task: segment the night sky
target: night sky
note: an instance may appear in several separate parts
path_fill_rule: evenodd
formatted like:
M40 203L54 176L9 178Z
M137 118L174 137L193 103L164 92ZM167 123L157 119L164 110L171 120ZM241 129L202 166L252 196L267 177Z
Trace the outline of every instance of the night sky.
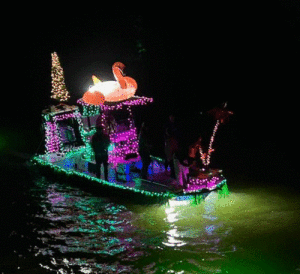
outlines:
M41 109L50 104L51 78L51 52L57 51L64 71L66 84L72 98L71 104L80 98L92 82L90 75L94 74L103 80L113 80L111 66L116 61L122 61L126 66L125 73L135 79L139 86L136 94L153 97L155 102L150 115L159 125L163 123L169 113L173 112L193 127L200 114L227 100L229 109L233 110L235 114L230 123L220 130L219 136L224 142L224 146L220 150L219 162L226 156L223 166L232 168L242 160L243 164L237 170L247 167L258 172L268 168L268 175L272 174L272 169L282 169L280 176L291 171L296 174L297 164L290 158L299 156L298 133L298 107L300 44L300 6L297 0L275 1L255 1L217 2L180 6L172 5L165 8L142 2L139 11L126 5L110 7L101 5L87 5L83 3L63 9L58 4L50 3L48 8L32 6L19 7L14 12L14 20L7 22L9 29L5 32L7 49L2 52L7 63L5 68L8 78L4 80L3 94L7 97L11 111L4 111L2 122L8 128L30 128L34 131L39 129ZM222 142L220 138L216 145L222 147Z

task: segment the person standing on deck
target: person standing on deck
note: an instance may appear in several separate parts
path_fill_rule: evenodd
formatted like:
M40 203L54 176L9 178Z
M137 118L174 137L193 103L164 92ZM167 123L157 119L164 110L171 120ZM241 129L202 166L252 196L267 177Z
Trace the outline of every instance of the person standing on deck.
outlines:
M195 176L197 175L200 169L201 165L199 147L200 149L202 138L200 137L202 136L198 137L197 141L190 145L188 155L190 171L190 175Z
M166 171L169 165L170 166L171 172L171 177L174 178L176 177L175 174L173 158L175 152L177 151L178 147L178 130L175 123L175 116L171 114L170 116L169 114L169 120L165 128L164 136L165 138L165 157L166 155L165 163L165 167Z
M141 129L139 137L139 154L141 158L142 162L142 168L141 175L142 179L147 179L147 174L148 168L151 162L150 151L151 147L152 147L149 140L149 131L148 127L145 126L145 123L143 123Z
M108 136L104 134L102 128L97 126L96 130L97 130L95 134L92 137L91 141L91 145L93 149L95 154L96 168L96 175L99 179L101 174L100 168L101 170L101 164L103 164L104 168L104 174L106 182L108 179L108 148L110 141Z
M181 145L174 155L174 162L176 179L179 185L184 188L188 186L187 185L189 180L189 162L188 149L186 145Z
M198 137L197 141L189 146L189 155L190 163L193 163L199 166L200 166L200 158L199 147L200 149L202 138L200 137L202 136Z

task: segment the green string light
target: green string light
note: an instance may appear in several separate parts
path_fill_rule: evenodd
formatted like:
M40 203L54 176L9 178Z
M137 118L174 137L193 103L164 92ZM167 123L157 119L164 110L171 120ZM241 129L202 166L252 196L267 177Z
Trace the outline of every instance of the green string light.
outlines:
M200 192L187 195L176 194L169 192L162 193L143 190L138 189L131 187L129 187L115 183L106 181L102 179L97 178L85 173L74 170L64 168L50 162L41 158L41 156L36 156L31 159L31 163L34 165L38 164L42 166L46 166L58 173L63 173L69 176L74 175L87 180L98 183L103 186L107 186L123 190L128 190L135 193L139 193L149 197L153 197L166 199L170 202L171 200L177 204L189 204L194 206L201 204L201 202L205 200L204 193ZM228 189L227 182L224 178L216 187L218 190L218 195L219 199L227 197L230 193ZM81 147L70 152L65 154L65 158L73 159L76 153L81 153L85 151L85 147Z
M41 165L42 166L47 166L54 170L54 171L59 173L63 173L70 176L71 175L75 175L81 178L87 179L91 181L96 182L102 185L107 186L113 187L119 189L132 191L136 193L140 193L145 195L147 196L165 198L171 198L175 196L175 195L169 192L163 193L153 192L145 190L136 189L134 188L121 185L103 180L84 173L73 170L63 168L57 165L44 160L37 156L36 156L32 158L31 162L34 164L36 163ZM72 153L74 153L75 152L70 152L67 157L72 157Z
M92 105L83 105L83 109L82 114L83 117L88 117L95 116L100 114L100 106Z

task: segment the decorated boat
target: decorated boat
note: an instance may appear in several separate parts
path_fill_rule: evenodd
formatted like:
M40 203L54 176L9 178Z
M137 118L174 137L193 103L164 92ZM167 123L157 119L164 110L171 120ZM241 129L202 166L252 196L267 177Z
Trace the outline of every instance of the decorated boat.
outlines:
M163 159L151 155L151 159L147 172L147 177L142 179L141 172L143 162L139 154L139 133L134 121L133 108L143 107L153 103L153 98L135 95L137 84L134 79L123 74L125 66L119 62L115 63L112 68L116 81L109 81L103 82L95 76L92 77L94 83L77 102L77 106L64 103L70 98L64 82L63 72L57 54L52 53L52 97L58 101L58 105L52 105L42 111L43 127L45 135L45 152L34 156L31 160L32 166L58 176L62 176L64 181L79 182L86 185L99 187L103 193L114 196L118 195L143 202L166 202L180 204L199 203L210 191L219 190L220 195L225 195L228 191L226 181L220 169L210 169L209 165L213 142L218 126L227 118L230 113L221 109L215 109L212 113L216 118L216 124L206 154L201 146L197 147L203 164L201 168L185 167L184 182L178 175L176 180L170 176L170 170L166 170ZM91 143L91 139L100 127L109 138L108 155L108 172L106 179L101 165L101 177L97 176L99 167L96 163L95 156Z

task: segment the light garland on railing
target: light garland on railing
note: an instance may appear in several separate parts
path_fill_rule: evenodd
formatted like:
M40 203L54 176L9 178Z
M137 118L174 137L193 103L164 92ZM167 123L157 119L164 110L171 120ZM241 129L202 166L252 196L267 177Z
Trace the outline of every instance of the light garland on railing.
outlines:
M127 190L133 192L142 194L151 197L166 198L168 199L174 197L174 194L173 194L169 192L165 192L161 193L148 191L146 190L142 190L131 187L126 186L114 183L115 182L109 182L89 175L75 170L66 169L42 159L40 157L36 156L34 157L33 157L31 161L33 164L37 163L43 166L47 166L51 168L56 172L60 173L64 173L67 175L75 175L81 178L83 178L99 183L100 185L112 187L123 190Z
M114 103L106 103L102 105L99 105L99 106L103 111L106 110L115 110L122 109L123 106L130 106L145 105L149 103L153 102L153 98L143 97L132 97L131 99L120 102ZM82 99L78 99L77 102L79 104L83 106L91 106L83 101Z
M212 190L221 185L225 183L226 181L227 180L222 177L214 177L210 179L202 179L194 178L190 178L190 181L186 188L183 191L185 194L190 193L202 191L204 189Z
M57 122L60 121L65 120L71 118L79 119L81 118L81 114L76 110L75 112L62 114L61 115L57 115L53 117L53 121Z
M99 114L100 114L100 108L99 106L91 105L82 105L83 108L82 117L86 117L95 116Z
M208 178L204 179L194 178L190 178L189 183L186 188L185 191L197 190L205 188L209 189L217 184L217 181L220 179L217 177L213 177L210 179Z

